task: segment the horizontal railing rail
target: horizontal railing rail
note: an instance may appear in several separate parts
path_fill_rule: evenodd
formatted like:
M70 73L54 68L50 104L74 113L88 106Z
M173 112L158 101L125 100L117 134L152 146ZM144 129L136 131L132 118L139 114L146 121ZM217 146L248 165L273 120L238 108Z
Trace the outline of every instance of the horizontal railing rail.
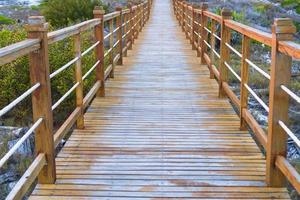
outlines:
M21 199L26 193L37 177L39 183L54 183L56 179L55 158L55 149L75 123L78 129L84 129L84 114L85 110L95 96L105 96L105 79L114 77L114 66L123 64L123 57L127 55L127 51L132 49L132 45L150 16L151 1L147 1L134 6L130 5L125 9L118 7L114 13L105 14L102 7L96 7L94 11L94 19L83 22L79 24L48 33L48 25L43 17L29 17L29 23L26 27L28 31L28 39L0 49L0 65L5 65L21 57L29 55L29 62L31 82L32 86L20 96L0 110L0 117L2 117L27 97L32 96L33 118L34 123L18 142L8 151L0 161L0 169L4 166L22 144L34 133L35 135L35 151L37 154L32 163L10 193L6 199ZM67 63L51 73L49 69L48 46L49 45L71 37L74 39L74 49L75 53L74 58ZM52 105L51 86L51 80L56 78L56 76L72 66L75 66L75 84ZM68 117L66 121L53 134L53 111L73 93L76 93L76 108ZM81 34L93 29L96 42L82 52L81 45ZM96 61L94 65L90 67L86 73L82 75L81 59L93 51L95 52ZM96 82L87 93L85 97L83 94L83 81L87 79L94 71L96 75ZM108 23L109 31L108 35L104 35L104 27ZM109 49L105 50L104 42L109 39ZM109 57L108 66L105 66L105 59Z
M211 78L216 78L219 84L219 96L223 97L227 96L239 110L241 123L240 128L244 130L248 126L252 129L259 142L263 147L267 155L266 176L266 181L268 185L276 187L285 185L286 178L300 194L300 175L288 161L286 157L287 139L288 135L300 148L300 141L288 126L288 120L289 98L300 104L300 97L288 87L290 83L292 60L300 60L300 45L292 41L293 35L297 30L290 19L276 19L272 28L272 33L267 33L235 21L232 18L231 11L226 8L222 9L221 15L210 12L206 3L202 3L201 5L191 4L181 0L173 0L173 7L176 18L191 43L194 50L197 50L197 54L201 59L201 64L207 64L209 68ZM271 48L271 54L272 58L270 75L250 59L250 53L251 39ZM250 85L249 80L249 73L250 67L264 77L269 83L269 99L268 103L264 102ZM268 115L268 130L267 132L262 128L248 109L248 100L250 94L262 107ZM241 52L234 47L231 43L231 32L234 31L242 35L242 45ZM229 72L233 75L240 84L240 97L237 96L229 86ZM241 71L239 75L230 64L232 52L235 56L235 59L239 59L241 63ZM215 47L219 44L218 48Z

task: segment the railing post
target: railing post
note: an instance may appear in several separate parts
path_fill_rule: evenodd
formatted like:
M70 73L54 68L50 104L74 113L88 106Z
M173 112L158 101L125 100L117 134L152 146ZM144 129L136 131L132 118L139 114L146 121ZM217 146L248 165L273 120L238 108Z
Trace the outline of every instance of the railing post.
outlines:
M128 39L128 35L126 34L128 30L128 22L127 24L128 17L128 13L124 14L123 13L124 28L123 32L125 36L124 39L124 46L126 47L123 55L125 57L127 57L127 49L128 51L127 45Z
M147 21L151 20L150 19L151 5L151 4L150 0L148 0L147 7L148 12L147 15Z
M137 8L137 14L138 18L137 16L138 22L137 30L138 36L141 29L141 23L142 19L141 14L141 4L139 4Z
M195 20L195 6L193 3L192 8L192 23L191 34L191 38L192 50L195 50L196 49L195 44L195 33L194 33L196 29Z
M109 63L111 64L112 68L112 69L109 75L110 78L114 78L114 51L113 47L114 45L114 36L113 32L114 30L114 26L113 19L109 20L109 31L111 34L109 38L109 48L113 50L110 52L109 59Z
M189 8L188 10L189 5L186 1L185 6L185 14L186 12L185 19L185 29L184 27L185 31L186 39L189 39L188 33L189 31L188 32L189 26L188 27L189 21Z
M183 33L185 30L184 31L185 26L185 12L186 14L185 9L185 3L186 2L182 1L182 18L181 16L182 20L182 23L181 24Z
M79 58L76 62L75 65L75 76L76 82L80 83L76 89L76 107L77 107L81 108L81 112L77 120L77 128L79 129L83 129L84 127L84 119L83 100L83 83L82 78L81 59L81 37L80 33L74 36L74 44L75 56Z
M249 70L249 66L247 62L246 63L246 59L249 59L250 55L250 39L248 36L244 35L243 34L242 45L242 52L241 71L241 77L240 94L241 92L240 101L240 129L242 130L246 130L247 128L247 124L243 117L243 110L248 108L248 96L249 96L247 88L246 89L245 84L248 84Z
M105 71L104 66L105 68L104 55L104 24L103 17L105 13L105 12L102 7L100 7L96 6L93 12L95 20L96 19L102 20L101 21L101 23L95 27L95 36L96 40L100 42L99 45L98 44L95 51L96 53L96 59L100 61L96 69L96 74L97 82L98 80L101 84L101 86L98 92L97 91L97 96L105 97L105 84L104 75Z
M181 26L182 22L182 1L181 0L177 0L177 3L178 7L177 5L178 12L178 16L179 26Z
M28 34L28 38L33 39L41 39L40 45L41 45L40 49L29 54L30 78L33 85L40 83L39 88L33 92L32 97L33 120L34 122L43 117L43 121L38 127L35 131L35 153L43 153L46 155L47 165L44 166L38 177L38 182L42 184L53 184L56 179L55 152L54 146L53 125L52 103L51 96L50 73L49 67L48 48L48 40L47 35L48 29L48 25L45 20L43 16L37 16L33 17L29 17L29 23L27 27Z
M117 32L117 40L119 41L118 46L118 50L120 57L117 63L118 65L122 65L123 63L123 47L122 34L122 30L123 18L122 7L117 7L116 10L120 12L120 15L117 17L116 22L116 27L119 27L119 30Z
M223 89L223 82L228 82L228 69L225 64L225 62L228 62L230 58L230 54L229 50L226 46L226 43L230 43L231 36L230 31L230 29L225 26L225 20L228 19L232 19L232 14L230 10L226 8L223 8L222 11L221 34L221 38L220 57L221 55L220 62L220 69L219 92L219 97L224 97L226 96L226 92Z
M137 39L138 39L138 33L139 27L138 29L139 23L138 24L139 18L139 13L138 4L136 8L135 6L134 13L135 18L134 23L134 39L133 41Z
M275 165L276 158L278 155L286 157L286 151L287 135L284 131L280 126L278 122L280 120L286 124L288 124L288 119L289 97L281 88L281 85L289 85L290 81L291 73L292 58L289 56L282 53L278 51L278 45L279 41L289 41L293 39L293 34L297 31L291 19L275 19L274 25L272 27L272 56L270 88L269 99L269 113L268 128L267 151L267 158L266 179L268 186L279 187L284 186L286 180L284 176L280 171Z
M128 4L128 6L126 6L130 9L129 18L130 22L129 20L129 27L130 31L128 35L129 41L130 39L130 44L128 48L128 50L132 50L133 43L134 37L134 33L133 26L134 24L133 19L134 15L132 7L132 4Z
M201 42L201 38L199 37L197 37L197 44L196 48L197 52L197 57L200 57L201 56L200 49L199 50ZM201 15L202 14L198 13L196 15L196 20L198 23L199 24L201 24ZM198 25L197 26L196 32L198 33L199 36L201 33L201 27Z
M143 26L144 28L145 20L145 4L143 3L141 7L142 11L142 17L141 30L142 31Z
M207 47L203 40L206 40L207 42L208 35L205 29L206 26L207 28L208 20L206 16L204 16L204 10L205 12L208 8L208 4L206 3L201 3L201 8L200 6L201 12L201 31L200 33L201 37L200 42L200 50L201 48L200 54L201 60L201 64L206 64L204 57L204 55L207 51Z
M210 41L211 49L210 54L211 66L214 65L215 59L215 54L213 50L215 50L216 43L216 39L214 35L216 32L216 24L215 20L212 19L211 22L211 34ZM214 74L212 70L210 70L210 78L213 79L214 79Z
M173 6L175 6L176 14L176 18L180 23L180 15L179 2L178 0L173 0L175 1L175 5Z

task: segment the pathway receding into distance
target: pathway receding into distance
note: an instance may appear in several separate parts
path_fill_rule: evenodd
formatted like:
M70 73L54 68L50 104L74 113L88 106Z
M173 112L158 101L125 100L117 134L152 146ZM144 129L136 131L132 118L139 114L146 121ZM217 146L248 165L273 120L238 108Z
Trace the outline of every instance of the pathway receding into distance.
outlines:
M239 130L239 119L228 100L218 98L218 83L209 77L207 66L200 66L200 62L174 17L170 0L155 0L150 20L137 40L133 50L128 52L128 57L124 59L124 65L116 67L115 78L107 81L106 98L96 97L85 115L85 130L75 130L57 157L57 180L55 185L38 185L34 191L30 199L55 199L59 200L68 199L74 200L85 199L165 199L169 198L186 199L289 199L285 188L268 188L265 183L265 158L248 132Z

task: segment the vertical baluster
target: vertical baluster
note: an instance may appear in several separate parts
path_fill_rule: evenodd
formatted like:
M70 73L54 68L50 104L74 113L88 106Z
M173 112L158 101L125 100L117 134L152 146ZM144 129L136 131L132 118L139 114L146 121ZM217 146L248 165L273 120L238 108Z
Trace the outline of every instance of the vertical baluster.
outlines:
M247 124L245 120L243 118L243 110L248 108L248 91L246 87L245 88L245 84L248 84L249 71L249 67L247 61L246 63L246 59L249 59L250 55L250 38L244 35L243 34L242 45L242 53L241 72L241 80L240 91L241 95L240 100L241 104L240 102L240 129L242 130L246 130L247 128Z
M134 23L133 19L134 15L132 7L132 4L128 4L128 8L130 9L129 18L130 22L129 20L129 29L130 31L128 36L130 43L129 48L128 46L128 50L132 50L132 48L134 37L133 27Z
M128 35L126 34L128 30L128 22L127 24L128 20L127 22L128 18L128 14L126 13L127 14L123 14L124 22L125 26L124 24L124 36L125 34L124 41L124 47L126 47L123 55L125 58L127 55L127 49L128 51L127 45L128 39Z
M216 37L215 39L214 35L216 32L216 21L212 19L211 20L211 35L210 42L211 48L210 55L211 69L213 64L214 66L215 60L215 55L213 50L215 50L216 42ZM214 74L212 70L210 70L210 78L212 79L214 78Z
M141 7L140 3L137 7L137 18L138 22L137 27L137 37L138 37L140 29L141 29Z
M201 3L201 8L200 6L201 12L201 33L200 46L201 52L200 50L201 64L206 64L204 57L204 54L207 53L207 47L205 43L204 44L204 40L207 41L208 35L207 31L205 30L205 26L206 28L208 23L208 19L204 14L204 10L205 12L208 8L208 4L206 3Z
M231 30L227 27L226 27L224 22L226 19L230 19L232 18L232 14L230 10L226 8L223 8L222 11L221 34L221 47L220 57L221 55L220 62L219 71L220 71L219 90L219 97L224 97L226 96L226 92L223 89L223 85L222 87L223 82L228 82L228 69L225 64L225 62L228 62L230 58L230 54L229 50L226 45L226 43L230 43L231 36L230 31Z
M103 17L105 13L105 12L102 7L100 7L96 6L93 12L95 20L96 19L102 20L101 21L101 23L95 27L95 36L96 40L100 42L97 46L95 51L97 60L99 60L100 61L96 68L96 74L97 82L98 80L101 84L101 86L98 92L97 91L97 96L105 97L105 84L104 75L105 71L104 53L104 24Z
M114 78L114 67L115 69L114 62L114 48L113 50L114 42L114 33L113 35L114 27L114 19L110 19L112 20L109 20L109 31L111 34L109 38L109 48L112 49L109 56L109 62L112 67L112 69L109 75L110 78Z
M182 5L182 23L181 24L183 33L185 30L184 31L185 23L185 3L183 0Z
M81 37L80 33L74 36L74 43L75 57L76 57L80 58L76 61L75 66L75 79L79 84L77 88L76 89L76 106L82 109L79 116L77 120L77 128L79 129L83 129L84 127L84 119L83 100L83 84L82 77L81 58Z
M119 30L117 32L117 39L119 42L117 48L118 48L118 52L120 56L120 57L117 63L118 65L122 65L123 63L123 43L122 39L123 33L122 27L123 22L123 18L122 7L117 7L115 10L120 12L120 14L116 19L116 27L119 27Z
M195 44L195 36L194 31L196 30L195 19L195 6L193 3L192 7L192 11L191 16L192 14L191 26L192 24L191 31L191 39L192 49L194 50L196 49Z
M139 6L135 7L134 12L135 19L134 20L134 40L133 40L134 42L137 38L138 40L138 26L139 22L138 24L139 17L138 13L139 9L138 11L138 7Z
M289 85L291 73L292 58L289 56L278 51L278 41L291 41L293 38L293 34L297 31L291 19L276 19L272 28L272 55L271 74L269 100L269 113L268 128L267 151L267 157L266 180L269 186L278 187L284 186L285 182L285 177L275 165L276 157L279 155L286 157L287 141L287 135L284 131L280 126L278 122L280 120L287 124L288 124L288 119L289 97L281 88L281 85Z
M150 16L151 12L150 14L151 10L151 4L150 0L148 0L147 5L147 11L148 9L147 17L147 21L151 20L150 19Z
M142 6L142 23L141 32L143 27L144 27L145 23L145 8L144 10L145 6L145 3L143 3Z
M188 6L189 6L187 2L185 4L185 13L186 11L185 20L185 32L186 38L187 40L189 38L188 31L189 33L188 29L189 31L189 25L188 27L189 23L189 11Z
M201 14L198 12L196 16L196 21L197 21L199 25L197 25L197 27L196 31L200 37L197 36L197 48L196 46L197 50L197 57L200 57L201 56L200 52L201 36L201 25L202 27L201 22Z
M192 46L193 42L193 35L194 26L193 23L194 25L193 21L194 23L193 19L194 21L193 13L193 4L190 4L190 43Z
M48 40L47 35L48 29L48 25L45 21L44 17L38 16L34 17L29 17L29 24L27 27L28 34L28 38L33 39L40 39L40 49L29 54L30 77L32 85L40 83L40 87L35 91L33 92L32 97L33 121L37 121L38 119L43 118L43 121L40 125L35 131L35 153L43 153L46 155L47 165L44 166L40 173L38 177L38 182L42 184L53 184L56 179L55 152L54 146L53 127L53 118L52 109L51 90L49 65L48 50Z
M184 2L180 1L179 2L178 9L180 9L179 14L178 18L179 16L179 26L182 26L182 20L183 12L182 8L183 10L182 3Z

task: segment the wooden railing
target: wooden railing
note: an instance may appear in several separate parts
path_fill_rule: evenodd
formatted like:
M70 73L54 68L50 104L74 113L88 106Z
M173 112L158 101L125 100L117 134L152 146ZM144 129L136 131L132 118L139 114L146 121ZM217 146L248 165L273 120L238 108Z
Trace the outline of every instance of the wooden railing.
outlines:
M26 27L28 31L28 39L12 45L0 49L0 65L7 64L22 56L29 55L30 78L31 78L32 87L8 105L0 110L0 117L3 116L30 95L32 96L33 118L34 122L32 126L7 154L0 161L0 169L5 164L30 135L35 134L35 147L36 157L25 173L18 182L10 193L7 199L21 199L26 193L34 181L38 177L38 183L54 183L56 179L55 154L55 149L60 142L76 122L78 129L84 129L84 113L91 101L96 96L105 96L105 80L110 77L114 78L114 69L115 65L122 65L123 61L123 56L127 56L127 51L131 49L133 44L149 17L152 2L150 0L135 6L129 5L127 9L117 8L115 12L106 15L102 7L96 7L94 11L94 19L83 22L79 24L56 31L48 33L48 25L45 21L44 17L38 16L29 18L29 23ZM60 68L50 74L48 52L48 45L49 45L73 36L75 54L73 59ZM75 79L76 83L56 102L52 106L51 87L51 81L59 74L73 65L75 66ZM70 115L60 128L53 134L53 112L68 96L75 92L76 96L76 108ZM81 33L93 29L96 42L90 47L82 52L81 45ZM81 59L91 51L95 51L96 62L83 76L81 69ZM96 70L96 82L84 98L83 81L87 79ZM104 36L104 25L108 23L110 32ZM105 50L103 43L109 39L109 49ZM109 65L105 66L104 60L109 56Z
M208 6L205 2L200 5L193 5L183 1L177 0L173 0L174 12L179 23L193 47L197 51L197 55L201 57L202 64L207 64L209 68L211 78L216 78L219 84L219 97L228 96L239 110L241 123L241 129L245 129L248 125L253 131L256 137L265 150L267 155L266 176L266 181L269 186L278 187L284 186L287 179L300 194L300 175L288 161L286 157L287 141L288 135L300 148L300 142L295 135L288 127L288 118L289 100L290 98L300 104L300 97L298 96L288 88L291 76L291 67L293 59L300 59L300 45L296 43L292 42L293 35L297 30L290 19L276 19L272 28L272 34L261 31L232 20L231 11L226 8L222 9L221 16L208 11ZM272 59L270 75L250 60L250 40L254 40L272 48L271 52ZM269 80L269 105L262 100L249 85L249 67L251 67L267 79ZM248 110L248 98L251 94L268 113L268 129L267 134ZM231 89L228 82L228 75L230 71L240 83L240 99ZM231 43L231 32L234 31L242 35L242 48L241 52L235 49ZM230 53L236 54L241 62L241 74L236 73L233 68L229 65L230 57ZM217 52L216 45L219 40L220 48L220 53ZM217 26L222 27L217 34Z

